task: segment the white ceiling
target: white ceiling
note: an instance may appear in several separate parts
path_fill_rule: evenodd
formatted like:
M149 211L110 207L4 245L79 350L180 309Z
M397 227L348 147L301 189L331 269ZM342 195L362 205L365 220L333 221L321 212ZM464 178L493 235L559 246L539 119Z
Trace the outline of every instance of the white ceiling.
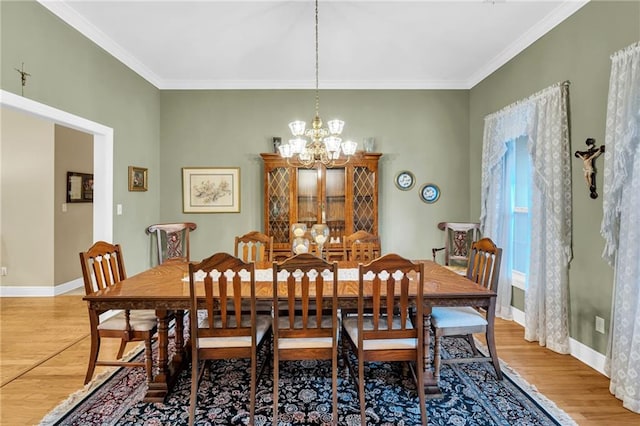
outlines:
M139 0L135 1L111 0L40 0L43 5L160 89L294 89L315 87L314 58L314 4L313 0L201 1ZM319 89L469 89L584 5L588 1L532 0L402 1L319 0Z

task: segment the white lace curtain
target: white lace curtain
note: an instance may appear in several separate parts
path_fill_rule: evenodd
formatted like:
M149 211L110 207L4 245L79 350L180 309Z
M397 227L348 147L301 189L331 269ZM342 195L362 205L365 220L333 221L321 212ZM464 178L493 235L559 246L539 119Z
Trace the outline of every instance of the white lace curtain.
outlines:
M603 213L601 234L605 240L604 257L614 269L614 290L610 336L606 368L611 379L610 390L615 396L623 401L623 406L630 410L640 413L640 41L613 55L608 97L605 142L606 149L604 164Z
M536 341L559 353L569 353L568 298L568 265L571 258L571 193L570 150L568 120L568 83L558 83L485 118L485 125L483 147L481 224L483 233L493 239L507 254L503 259L497 302L496 315L505 318L511 318L511 260L509 255L512 251L510 222L511 192L508 183L506 156L508 142L523 136L528 138L527 147L533 164L533 205L531 210L532 230L530 269L525 297L525 339Z

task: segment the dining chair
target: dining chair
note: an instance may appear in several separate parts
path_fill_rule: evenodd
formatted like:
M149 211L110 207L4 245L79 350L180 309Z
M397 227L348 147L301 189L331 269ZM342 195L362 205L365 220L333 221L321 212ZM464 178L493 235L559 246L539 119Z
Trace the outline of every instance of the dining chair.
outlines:
M464 275L467 270L471 245L475 241L480 239L480 223L451 222L441 222L437 224L439 229L445 231L445 242L444 247L432 248L432 255L434 263L438 252L444 251L443 264L458 273Z
M188 222L181 223L167 223L150 225L146 230L147 234L155 234L157 249L157 253L158 265L170 260L181 260L187 262L190 260L190 231L194 231L197 227L196 223Z
M431 315L431 325L434 335L434 362L435 378L439 379L441 363L492 362L498 379L502 381L502 373L500 369L496 348L493 328L489 324L486 317L487 313L473 307L433 307ZM493 291L497 291L502 251L488 238L483 238L471 245L470 258L466 277L480 285ZM473 356L461 358L442 359L441 352L441 338L454 336L464 338L472 348ZM476 347L473 335L475 333L485 333L489 356L481 356ZM494 304L491 309L496 309Z
M244 262L272 262L273 258L273 236L268 236L258 231L252 231L240 236L235 236L234 252L234 256L241 258Z
M273 262L273 299L279 303L280 309L274 309L274 337L273 341L274 351L273 374L273 424L278 425L279 361L316 359L332 361L332 424L337 424L338 323L337 303L338 275L337 262L330 263L309 253L303 253L289 258L280 263Z
M236 257L226 253L217 253L199 263L189 263L189 278L192 375L189 415L189 425L194 423L199 383L207 360L238 358L250 358L250 393L249 424L254 425L255 403L257 382L267 364L263 361L259 376L257 372L257 353L265 344L269 347L272 324L271 315L260 315L256 314L255 275L254 263L246 263ZM249 297L251 310L240 309L241 303ZM205 274L202 282L198 282L196 276L201 271ZM199 318L198 310L204 308L206 316ZM236 307L232 312L226 310L230 302ZM243 287L242 281L250 281L251 286ZM204 361L201 368L200 361Z
M92 378L96 366L110 366L145 367L147 378L151 382L153 371L152 348L152 339L157 330L157 318L154 310L139 310L107 311L97 310L89 308L91 343L89 362L84 384L87 384ZM126 278L126 272L121 248L119 244L114 245L103 241L98 241L90 247L87 251L79 253L86 295L102 290L107 290ZM121 340L120 346L115 360L98 360L101 342L101 338L117 338ZM145 362L126 361L122 359L127 342L144 341L145 349Z
M370 233L366 231L361 230L344 237L343 242L343 260L362 260L354 257L353 250L353 243L370 243L373 254L370 260L380 255L380 240L379 236ZM356 253L355 256L359 256L361 257L365 255L364 253ZM359 246L355 248L361 247Z
M415 382L419 400L422 424L427 426L427 419L423 378L424 371L423 324L423 278L424 264L414 263L396 254L387 254L367 264L359 264L358 295L358 316L343 316L343 356L353 379L357 383L362 426L366 425L365 370L364 363L374 361L388 361L408 362ZM348 344L357 359L357 377L346 348ZM416 293L415 304L411 303L409 295L412 286ZM365 313L365 298L371 300ZM412 317L414 308L416 316Z

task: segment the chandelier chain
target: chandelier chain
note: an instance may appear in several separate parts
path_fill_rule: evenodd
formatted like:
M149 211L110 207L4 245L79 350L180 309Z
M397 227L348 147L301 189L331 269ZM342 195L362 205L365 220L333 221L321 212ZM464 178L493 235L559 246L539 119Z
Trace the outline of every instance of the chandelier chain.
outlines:
M318 0L316 0L315 5L315 104L316 116L319 116L319 33L318 26L319 28L318 7Z

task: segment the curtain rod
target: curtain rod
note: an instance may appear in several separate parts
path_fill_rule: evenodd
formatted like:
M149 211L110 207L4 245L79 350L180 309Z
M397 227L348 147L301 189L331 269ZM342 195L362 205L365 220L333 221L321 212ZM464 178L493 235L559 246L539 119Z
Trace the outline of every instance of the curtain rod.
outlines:
M525 98L508 105L497 111L486 115L485 120L501 114L506 112L518 106L535 98L540 96L550 90L556 87L570 87L570 80L566 80L564 81L555 83Z

